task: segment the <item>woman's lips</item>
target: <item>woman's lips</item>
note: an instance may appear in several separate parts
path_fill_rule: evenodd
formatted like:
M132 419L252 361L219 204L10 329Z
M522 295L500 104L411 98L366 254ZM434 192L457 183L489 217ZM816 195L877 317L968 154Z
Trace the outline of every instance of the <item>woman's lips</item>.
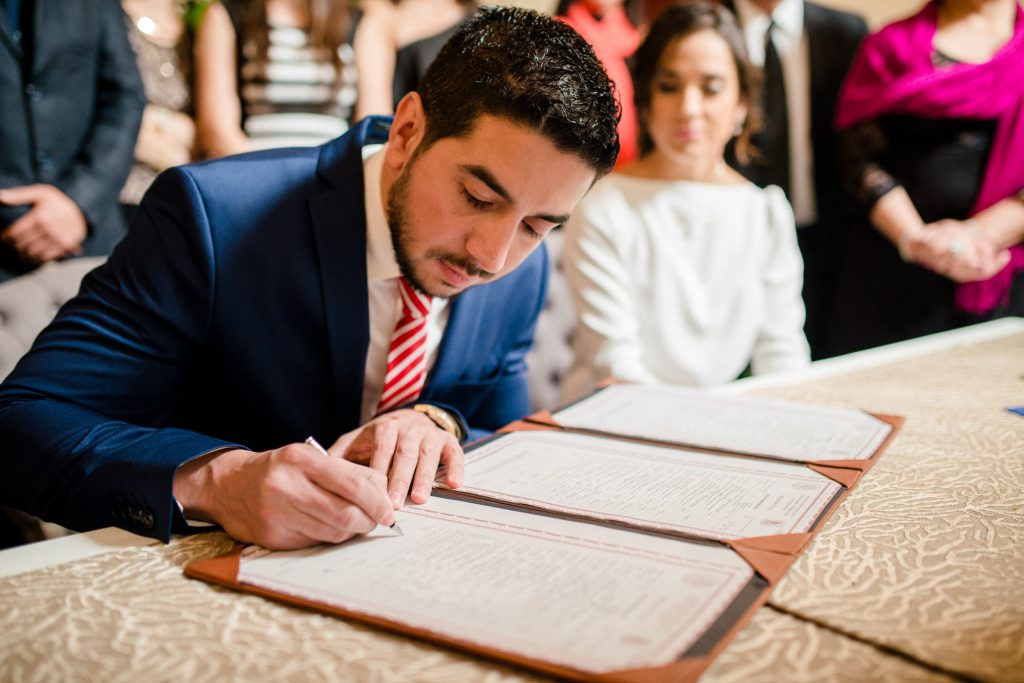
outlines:
M687 127L681 127L676 129L675 134L677 138L687 141L694 141L701 138L701 134L699 130Z

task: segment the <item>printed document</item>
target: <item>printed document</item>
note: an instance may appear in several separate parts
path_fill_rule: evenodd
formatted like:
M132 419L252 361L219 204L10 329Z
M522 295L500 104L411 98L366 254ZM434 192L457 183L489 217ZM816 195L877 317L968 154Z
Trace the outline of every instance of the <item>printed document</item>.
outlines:
M554 418L561 426L686 445L796 461L867 460L874 454L890 433L892 425L858 410L808 405L774 400L712 393L702 390L671 386L618 384L609 386L555 413Z
M729 548L649 535L478 504L434 498L424 505L407 507L395 514L405 535L371 534L339 545L284 552L251 552L242 556L238 581L439 634L453 639L595 673L667 664L677 660L720 616L755 575L749 565Z
M581 516L708 539L723 540L809 531L843 486L805 466L792 463L733 456L556 431L522 431L502 435L467 452L465 485L452 495L466 495L573 516Z

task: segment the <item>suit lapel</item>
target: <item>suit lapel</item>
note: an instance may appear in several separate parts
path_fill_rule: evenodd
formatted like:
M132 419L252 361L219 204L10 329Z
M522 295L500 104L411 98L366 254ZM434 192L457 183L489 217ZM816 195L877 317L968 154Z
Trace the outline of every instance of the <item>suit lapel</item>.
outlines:
M322 147L317 173L330 183L332 189L312 197L308 201L318 260L331 369L335 389L336 414L342 425L359 424L366 358L369 340L368 290L366 268L366 227L363 171L361 149L367 137L364 124L350 134Z

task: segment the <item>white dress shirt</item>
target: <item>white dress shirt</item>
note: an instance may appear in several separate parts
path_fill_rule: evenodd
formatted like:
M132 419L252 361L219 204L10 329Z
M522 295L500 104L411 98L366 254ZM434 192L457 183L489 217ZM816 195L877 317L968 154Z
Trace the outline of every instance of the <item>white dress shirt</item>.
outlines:
M402 313L398 282L401 272L395 257L381 193L381 178L385 145L368 145L363 148L367 250L368 302L370 326L370 341L366 361L361 414L361 425L373 417L383 389L392 334ZM427 337L426 346L428 375L436 359L437 351L447 323L449 311L447 299L434 297L427 319Z
M614 173L598 182L567 222L564 264L579 319L573 339L575 358L564 384L564 398L572 401L609 376L637 382L709 387L735 379L750 362L755 374L798 369L809 364L809 349L803 333L804 313L801 291L803 269L790 207L779 187L761 189L752 184L726 185L638 178Z
M811 136L811 82L809 48L804 26L804 6L802 0L782 0L770 16L750 0L735 0L735 7L743 32L750 60L756 67L763 68L765 57L765 35L771 22L775 21L776 29L773 34L773 42L780 59L785 82L789 132L790 172L790 199L798 227L817 223L817 209L813 176L813 148Z

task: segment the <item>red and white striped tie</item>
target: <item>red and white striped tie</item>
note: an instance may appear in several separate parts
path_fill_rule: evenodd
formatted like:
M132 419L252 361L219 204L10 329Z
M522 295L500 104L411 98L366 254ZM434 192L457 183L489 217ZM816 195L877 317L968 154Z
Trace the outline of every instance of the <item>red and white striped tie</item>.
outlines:
M403 276L398 280L402 306L402 315L392 336L388 356L388 362L382 394L377 409L378 414L409 402L418 397L423 387L426 373L426 363L427 318L432 301L431 297L416 291Z

